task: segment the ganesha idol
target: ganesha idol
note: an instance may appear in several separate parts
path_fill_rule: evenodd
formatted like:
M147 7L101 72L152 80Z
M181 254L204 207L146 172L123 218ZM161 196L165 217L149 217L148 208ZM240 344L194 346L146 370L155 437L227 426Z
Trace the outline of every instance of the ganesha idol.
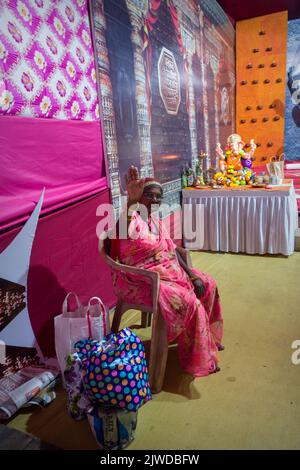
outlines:
M250 151L248 152L244 151L245 144L238 134L231 134L227 140L227 146L224 153L219 142L217 145L216 151L219 162L220 171L216 173L214 180L219 185L236 186L240 186L252 184L254 175L251 169L252 165L252 161L256 147L253 138L250 142Z

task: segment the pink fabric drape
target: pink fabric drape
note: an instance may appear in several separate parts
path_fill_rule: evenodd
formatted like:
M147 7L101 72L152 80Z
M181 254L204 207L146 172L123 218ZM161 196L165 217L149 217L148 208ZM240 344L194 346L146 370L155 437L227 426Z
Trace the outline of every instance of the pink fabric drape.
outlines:
M42 210L42 215L94 194L107 187L104 162L101 131L99 122L74 121L67 121L48 119L13 117L0 116L0 146L1 164L0 187L0 229L6 229L26 220L39 198L42 188L46 188L45 198Z
M47 216L39 220L31 254L27 288L28 296L28 310L32 327L38 343L46 357L51 357L55 356L54 345L54 330L53 317L60 313L63 300L67 292L74 291L85 304L91 296L99 296L110 307L114 305L115 301L110 273L109 269L98 252L98 240L96 234L96 226L100 219L96 215L96 209L102 203L110 203L109 191L105 190L86 200ZM19 228L0 235L0 253L4 250L18 233Z

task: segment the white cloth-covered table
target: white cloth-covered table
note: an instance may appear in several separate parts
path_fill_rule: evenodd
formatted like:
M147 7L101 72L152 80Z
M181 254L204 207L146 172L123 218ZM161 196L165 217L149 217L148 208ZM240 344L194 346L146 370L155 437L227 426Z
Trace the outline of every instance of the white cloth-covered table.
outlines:
M295 231L298 226L298 217L296 197L293 185L274 190L217 190L183 190L183 220L184 224L183 237L185 248L227 252L243 252L251 254L263 254L267 253L289 255L293 253ZM184 227L191 227L198 232L203 232L202 241L200 236L196 242L191 242L192 238ZM197 229L195 229L196 215L199 220Z

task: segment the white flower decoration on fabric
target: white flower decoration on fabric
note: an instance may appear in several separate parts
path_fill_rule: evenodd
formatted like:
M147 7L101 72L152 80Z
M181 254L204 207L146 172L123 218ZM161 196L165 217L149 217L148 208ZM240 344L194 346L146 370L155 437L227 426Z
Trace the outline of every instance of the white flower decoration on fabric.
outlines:
M54 19L54 26L59 35L63 37L65 36L65 29L62 24L60 20L56 17Z
M72 62L71 61L67 61L66 69L68 74L71 78L74 78L76 74L76 71L74 66Z
M5 47L1 41L0 42L0 60L1 60L5 63L7 59L7 49L6 51Z
M49 111L50 111L52 106L50 98L48 96L44 96L40 104L40 109L43 115L48 115Z
M79 104L77 101L74 101L71 107L71 112L73 117L77 117L79 113L80 109Z
M20 15L24 20L30 24L32 24L32 16L29 11L27 7L22 1L18 0L17 5L17 9Z
M91 40L89 35L86 30L83 30L82 33L82 38L86 45L89 46L91 44Z
M14 104L14 100L13 96L8 90L4 90L1 95L0 98L0 109L2 109L4 111L9 111L13 105Z
M46 67L47 64L43 55L43 54L38 51L35 51L34 56L34 60L36 64L40 70L45 71Z

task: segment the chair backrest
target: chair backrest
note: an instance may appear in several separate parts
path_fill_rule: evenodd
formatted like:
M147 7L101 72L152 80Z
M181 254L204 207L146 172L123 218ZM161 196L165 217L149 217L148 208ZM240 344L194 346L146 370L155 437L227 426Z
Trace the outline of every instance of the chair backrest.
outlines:
M149 285L150 282L151 296L151 311L157 310L160 278L157 272L145 269L132 266L125 265L111 258L109 250L111 246L111 240L107 241L107 239L104 240L100 239L99 242L99 251L101 255L105 261L107 265L109 265L113 273L125 273L130 275L139 276L140 281L144 281ZM132 308L135 308L147 311L149 311L149 305L142 305L132 304Z
M110 266L112 270L116 270L116 268L120 269L120 263L116 262L111 256L111 240L108 236L107 238L99 240L99 250L100 254L104 259L106 263Z
M111 239L108 237L103 240L103 245L105 252L108 256L111 256L111 248L112 246Z

